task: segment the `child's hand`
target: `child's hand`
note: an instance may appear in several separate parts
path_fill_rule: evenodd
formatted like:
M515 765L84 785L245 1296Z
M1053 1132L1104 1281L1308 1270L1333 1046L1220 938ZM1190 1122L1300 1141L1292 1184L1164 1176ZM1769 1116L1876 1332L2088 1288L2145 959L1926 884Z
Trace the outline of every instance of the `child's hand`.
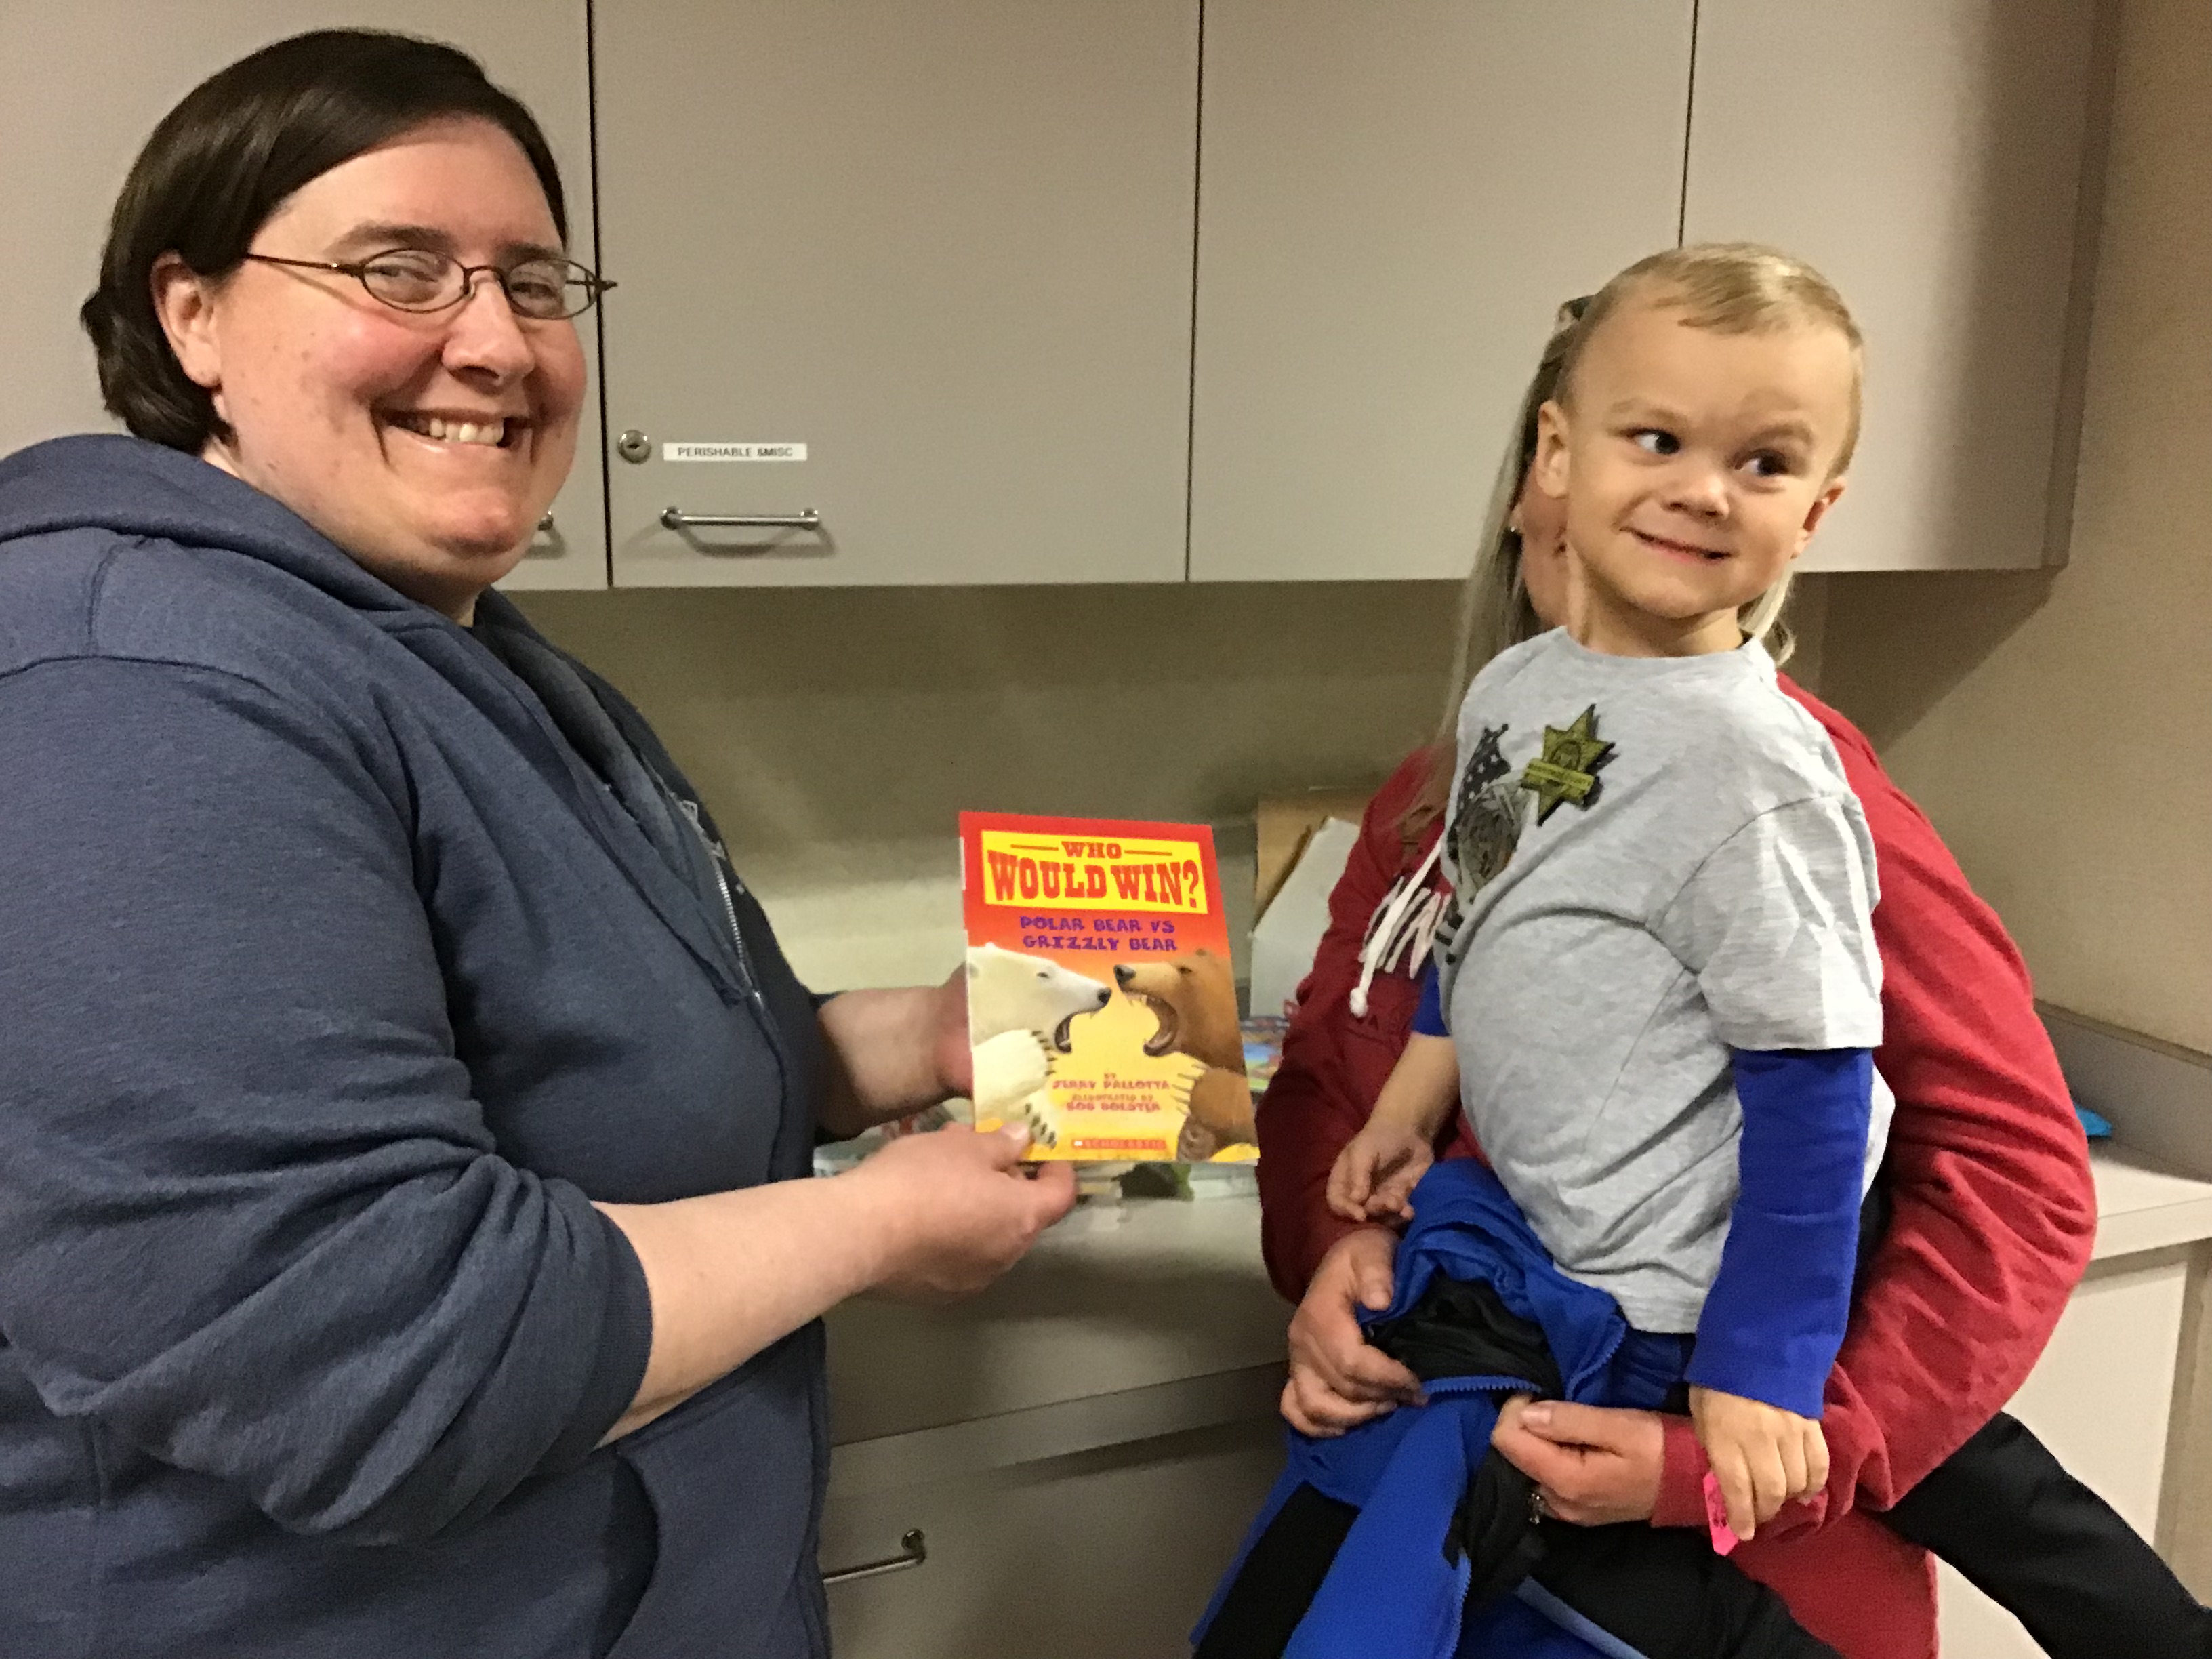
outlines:
M1820 1423L1757 1401L1694 1386L1688 1390L1691 1415L1726 1506L1729 1525L1740 1539L1747 1540L1789 1501L1809 1496L1826 1486L1829 1468L1828 1452Z
M1411 1218L1410 1194L1435 1158L1429 1139L1413 1128L1377 1117L1370 1121L1341 1152L1328 1178L1328 1200L1333 1212L1352 1221L1395 1221Z

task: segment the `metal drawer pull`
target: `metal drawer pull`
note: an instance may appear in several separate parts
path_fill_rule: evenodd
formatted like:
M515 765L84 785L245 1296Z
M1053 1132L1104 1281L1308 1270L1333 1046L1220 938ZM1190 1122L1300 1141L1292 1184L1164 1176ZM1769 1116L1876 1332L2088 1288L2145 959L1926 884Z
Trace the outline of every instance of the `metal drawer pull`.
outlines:
M688 514L673 506L665 508L659 520L663 526L674 532L696 527L721 528L726 527L813 529L820 527L820 514L812 507L788 515L727 515Z
M905 1532L900 1540L901 1554L821 1575L824 1587L856 1582L918 1567L927 1561L926 1538L922 1530L917 1528Z
M555 515L552 511L547 511L536 526L538 532L549 534L554 532L556 526Z

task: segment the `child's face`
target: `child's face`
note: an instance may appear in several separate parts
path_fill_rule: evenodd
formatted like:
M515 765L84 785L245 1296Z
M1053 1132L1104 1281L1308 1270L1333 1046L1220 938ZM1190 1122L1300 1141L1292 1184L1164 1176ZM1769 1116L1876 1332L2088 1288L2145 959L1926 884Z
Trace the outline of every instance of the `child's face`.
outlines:
M1575 579L1571 628L1599 648L1731 649L1740 642L1735 613L1784 575L1844 486L1830 475L1848 433L1854 365L1850 344L1839 331L1818 322L1753 334L1724 334L1691 326L1664 302L1633 301L1607 318L1583 351L1569 400L1544 405L1534 471L1540 488L1565 502L1565 536Z

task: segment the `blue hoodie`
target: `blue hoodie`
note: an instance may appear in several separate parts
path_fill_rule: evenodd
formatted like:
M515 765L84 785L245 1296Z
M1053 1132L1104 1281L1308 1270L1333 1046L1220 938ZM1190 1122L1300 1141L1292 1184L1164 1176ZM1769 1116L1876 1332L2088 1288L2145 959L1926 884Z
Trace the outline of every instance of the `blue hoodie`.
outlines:
M496 593L469 630L383 585L278 502L193 458L124 437L41 444L0 462L0 1648L12 1659L295 1656L811 1655L827 1649L813 1545L826 1464L820 1329L809 1326L643 1431L597 1449L640 1384L650 1343L650 1308L635 1255L592 1201L653 1202L805 1175L821 1063L811 1003L743 887L712 900L623 785L641 763L689 793L633 709L553 653ZM531 687L551 674L591 708L558 717ZM629 739L589 762L592 720Z

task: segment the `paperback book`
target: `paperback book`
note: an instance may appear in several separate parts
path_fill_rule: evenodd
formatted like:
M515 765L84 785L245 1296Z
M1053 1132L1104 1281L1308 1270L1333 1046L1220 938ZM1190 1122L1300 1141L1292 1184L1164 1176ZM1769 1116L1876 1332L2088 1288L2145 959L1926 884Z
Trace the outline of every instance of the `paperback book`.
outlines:
M1031 1158L1080 1160L1240 1162L1257 1157L1255 1122L1211 830L1200 825L963 812L961 818L968 997L976 1127L1021 1121L1031 1131Z

